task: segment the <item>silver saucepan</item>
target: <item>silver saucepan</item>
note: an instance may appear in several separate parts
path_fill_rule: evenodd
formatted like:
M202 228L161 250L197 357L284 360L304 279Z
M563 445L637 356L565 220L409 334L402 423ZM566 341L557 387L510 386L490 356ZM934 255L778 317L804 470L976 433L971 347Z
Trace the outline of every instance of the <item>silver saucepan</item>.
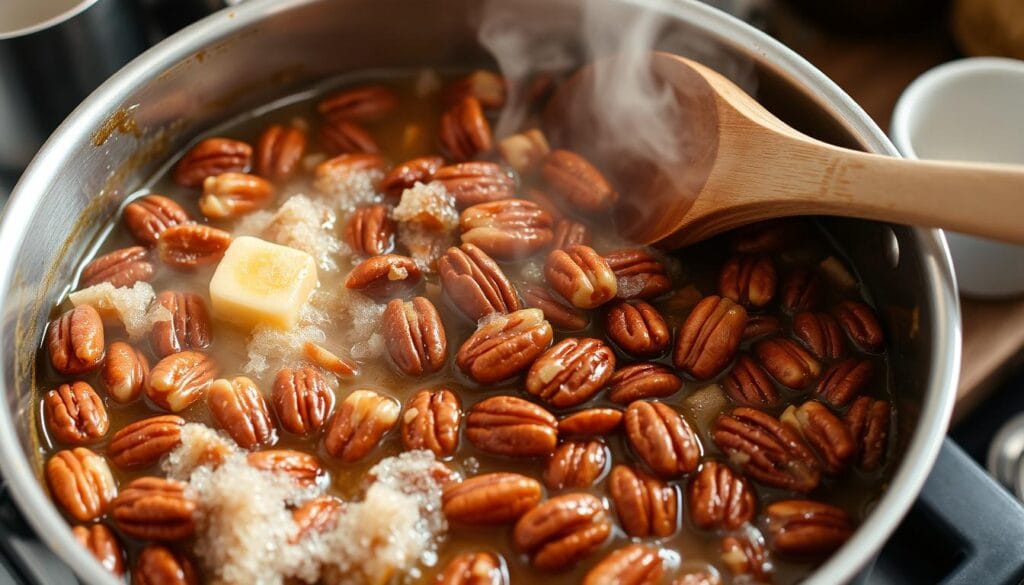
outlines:
M219 121L326 78L359 69L386 67L466 67L489 59L476 37L481 5L471 0L255 0L216 14L172 36L125 67L82 103L46 143L18 184L0 225L0 295L3 311L0 383L7 403L0 410L0 463L13 497L41 538L87 583L112 584L116 582L76 541L41 484L33 394L34 356L50 310L104 224L113 216L121 202L188 140ZM940 232L864 221L830 219L821 221L869 288L887 330L893 364L891 381L898 407L898 465L889 485L857 533L809 578L809 583L837 584L853 579L872 558L915 500L940 448L954 400L960 355L959 308L945 241ZM627 15L650 10L665 16L667 48L700 60L732 64L756 85L756 98L786 122L812 136L849 147L897 155L883 133L845 93L803 59L768 36L712 8L691 0L502 0L512 18L504 27L545 25L544 35L572 42L579 30L581 5L603 5Z

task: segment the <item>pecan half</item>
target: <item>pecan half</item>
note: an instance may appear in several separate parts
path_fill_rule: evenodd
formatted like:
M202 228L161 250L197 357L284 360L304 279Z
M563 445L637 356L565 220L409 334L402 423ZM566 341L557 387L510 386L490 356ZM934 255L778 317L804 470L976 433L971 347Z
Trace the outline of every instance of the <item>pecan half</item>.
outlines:
M308 341L304 343L302 348L304 357L312 363L340 377L350 377L356 375L359 370L357 365L346 360L330 351L315 343Z
M107 571L119 576L123 576L125 570L124 563L124 553L118 538L110 528L104 524L97 523L89 526L76 526L71 529L75 538Z
M527 375L525 386L526 391L557 408L570 407L586 401L599 391L613 374L616 360L613 351L600 340L591 338L566 338L546 351L533 363Z
M753 489L742 476L723 463L711 460L703 463L699 471L689 482L687 500L691 519L697 527L706 530L720 529L735 530L752 519L756 511L756 503Z
M381 150L371 134L362 126L354 122L342 119L326 121L321 127L319 136L321 144L330 157L344 154L376 154Z
M884 350L884 336L879 321L873 310L867 305L858 301L845 301L840 303L834 308L833 312L845 332L856 345L863 350L870 352L877 353Z
M758 342L754 347L754 351L758 359L768 373L776 380L787 387L798 390L806 388L814 381L821 372L821 365L814 357L795 342L787 338L775 337Z
M296 531L289 541L294 545L310 535L324 532L333 528L346 507L344 502L330 496L320 496L301 505L292 512L292 518L296 526Z
M591 408L568 415L558 421L558 433L564 437L577 437L606 436L617 430L622 422L624 412L611 408Z
M422 279L422 271L412 258L395 254L386 254L368 258L355 267L349 274L345 282L346 288L357 291L374 299L381 300L400 294L404 291L414 288Z
M772 409L780 403L780 394L766 371L752 359L745 355L740 355L733 367L723 381L722 386L731 399L739 405L765 409Z
M102 400L93 388L87 382L75 381L76 382L62 384L57 389L49 391L43 398L43 407L49 434L59 442L72 445L79 445L94 442L105 435L109 428L109 419Z
M503 160L511 167L520 173L528 173L540 166L550 151L550 147L546 138L541 130L534 128L507 137L499 141L497 148Z
M456 103L468 96L475 97L484 109L499 109L505 104L506 84L504 78L495 72L484 70L476 70L449 85L445 92L445 102L450 103Z
M778 317L771 315L752 315L748 317L742 336L742 341L749 341L770 335L774 335L780 332L782 328L781 322Z
M203 184L203 195L197 203L201 212L206 218L221 220L235 218L267 206L274 198L274 187L268 180L256 175L233 172L207 177Z
M100 517L117 494L117 486L105 459L87 448L78 447L73 449L59 451L47 461L45 473L51 495L70 517L80 522L88 522Z
M845 420L857 448L856 462L865 472L872 472L880 468L884 462L888 446L887 440L892 410L890 402L865 396L859 398L853 402L846 414Z
M612 269L616 276L618 287L617 297L621 299L654 299L672 290L672 283L664 264L649 252L641 248L631 248L618 250L605 254L604 258Z
M216 376L217 366L213 359L202 353L191 351L184 351L166 356L157 363L150 372L145 390L148 398L158 406L171 412L180 412L202 397Z
M590 319L587 313L566 304L557 298L545 287L522 282L519 287L524 303L527 307L536 308L542 310L546 319L557 329L570 332L584 329L590 324Z
M544 271L547 282L553 289L578 308L587 309L595 308L615 298L617 291L617 278L605 259L588 246L574 245L565 250L556 249L549 254L545 263Z
M800 268L788 274L782 286L782 292L781 305L783 309L792 312L812 310L820 303L823 292L820 278L814 272Z
M405 189L412 188L417 182L426 184L432 181L436 173L444 164L444 158L437 156L428 156L412 159L394 167L385 175L380 184L381 191L392 197L399 197Z
M254 173L274 181L282 181L291 177L298 168L305 153L307 144L307 137L304 129L294 126L287 126L279 124L273 124L266 128L260 136L256 146L255 152Z
M355 254L366 256L376 256L388 253L394 249L397 226L394 220L389 217L389 207L381 203L357 208L350 217L345 228L345 240Z
M702 380L714 377L732 360L738 348L746 322L747 316L746 310L741 306L728 299L713 295L704 298L696 305L681 327L677 338L673 356L674 365L696 378Z
M469 478L461 482L452 482L445 486L442 498L442 510L449 521L463 524L486 525L500 524L515 521L541 501L542 489L540 483L533 479L516 473L499 472L480 475Z
M199 585L199 579L198 574L192 562L184 555L164 546L151 544L142 548L138 555L138 559L133 572L133 585Z
M551 327L539 309L524 309L505 315L499 316L481 326L465 341L456 354L456 362L459 368L475 381L481 384L493 384L509 378L527 369L541 355L551 342L553 335Z
M873 376L874 370L873 364L867 360L853 358L834 364L826 371L817 385L816 392L819 397L834 406L841 408L859 396Z
M358 461L370 453L379 443L385 434L397 424L401 407L396 400L369 390L358 390L353 392L342 401L327 431L325 439L325 448L330 455L346 463Z
M550 490L560 490L568 488L586 488L596 483L604 472L610 458L610 454L607 447L603 442L596 440L587 441L568 441L559 445L548 461L543 474L544 483Z
M604 212L610 210L618 200L618 194L602 173L584 158L571 151L556 149L548 155L542 168L542 174L544 179L554 192L561 196L573 207L587 213Z
M635 401L627 407L624 420L629 444L634 453L658 475L668 478L677 477L695 470L702 451L699 439L683 416L665 404L645 401Z
M199 187L207 177L228 172L245 172L250 165L252 157L252 148L246 143L231 139L215 137L202 140L190 149L181 159L176 166L174 173L174 180L179 184L186 187Z
M735 535L730 535L723 538L720 545L722 561L734 576L740 578L746 577L756 583L764 583L771 582L770 577L772 566L770 558L764 542L764 537L756 528L749 527Z
M213 417L220 427L224 429L241 448L248 449L273 443L275 439L275 429L264 397L253 381L245 377L237 377L231 380L222 379L215 380L210 387L207 397L208 406Z
M796 337L817 357L823 359L835 359L842 358L845 353L845 347L842 330L836 320L828 314L808 312L804 311L795 315L793 319L793 331Z
M280 474L285 474L302 487L311 487L323 483L326 476L326 472L315 455L287 449L273 449L249 453L247 457L248 465L262 470Z
M435 581L435 585L507 585L508 581L502 567L501 561L495 554L482 552L466 552L458 555L451 559Z
M401 430L403 445L408 450L426 449L432 451L439 458L453 455L458 445L460 424L462 417L460 401L455 393L445 388L435 390L422 390L412 397L406 407L402 420Z
M553 226L557 226L564 219L564 215L561 209L553 198L545 192L534 188L526 188L522 190L522 197L527 200L531 201L547 213L552 219ZM571 243L578 243L589 244L589 232L585 241ZM581 226L584 224L576 224Z
M81 305L66 312L49 324L46 335L47 347L51 364L58 373L69 376L85 373L98 367L104 358L105 347L104 328L101 316L91 305Z
M480 102L476 97L466 96L455 104L442 115L439 128L439 140L442 150L453 159L460 161L470 160L480 154L491 150L493 145L491 129L489 124L483 114Z
M101 373L101 377L108 392L113 399L121 404L131 402L139 397L146 383L150 368L148 360L144 354L123 341L115 341L109 345L106 358Z
M186 421L177 415L160 415L136 421L124 427L114 434L107 448L107 455L116 466L123 469L137 469L153 465L163 456L181 444L181 430Z
M454 198L458 208L463 209L479 204L511 198L514 194L515 185L513 180L498 164L486 162L466 162L438 168L432 179L441 183Z
M515 290L502 270L488 254L472 243L465 243L458 247L451 247L438 261L438 271L443 289L456 308L472 321L477 321L486 316L497 313L506 314L519 310L521 306Z
M145 247L135 246L117 250L96 258L86 265L82 272L80 285L84 288L105 282L109 282L113 287L131 287L138 281L147 282L153 280L155 268L149 260L149 254Z
M818 461L799 435L768 414L746 407L738 407L729 414L720 415L713 425L712 436L715 443L742 471L756 481L766 485L806 493L816 488L820 480L820 467Z
M178 203L166 197L154 194L145 196L134 200L123 209L122 218L128 230L135 239L150 246L155 245L164 231L170 227L190 222L191 218L188 214Z
M549 246L553 237L551 216L533 202L521 199L506 199L473 205L467 208L461 213L460 220L461 238L463 242L474 244L492 257L505 261L519 260L530 256Z
M383 157L375 153L356 152L341 154L320 162L314 169L314 186L326 184L331 185L338 182L343 181L354 173L370 173L376 171L383 171L387 165Z
M365 121L375 121L383 118L398 106L399 100L397 93L387 86L375 84L353 88L348 88L330 94L318 102L316 111L328 119L356 120Z
M411 301L391 300L384 311L381 325L384 341L393 362L398 369L410 376L418 376L438 371L444 366L447 356L447 341L444 327L439 314L431 301L424 297L416 297Z
M572 493L549 499L529 511L518 520L513 531L513 546L520 552L530 556L533 567L543 571L557 571L571 567L601 546L610 536L612 529L603 502L592 494Z
M162 291L155 299L171 313L171 319L154 323L151 332L151 342L154 352L161 357L187 350L203 350L209 348L211 341L210 321L205 303L198 294L172 291Z
M722 296L747 307L765 307L774 297L777 281L775 266L771 258L765 255L735 255L728 260L720 271L718 283Z
M231 242L231 236L228 232L205 225L195 224L184 224L167 228L162 234L157 244L159 258L166 264L172 267L180 269L191 269L216 263L221 259Z
M606 315L605 328L609 337L622 351L638 358L652 358L662 354L671 344L671 333L668 325L656 308L646 302L638 301L621 301L613 304Z
M668 537L677 531L678 494L675 487L643 472L625 465L616 465L612 470L609 480L609 492L623 530L631 537Z
M290 433L301 436L308 436L316 433L325 425L333 407L335 397L334 393L318 370L308 367L293 369L288 367L280 369L275 378L272 393L272 402L281 426Z
M553 230L552 248L564 250L576 245L590 245L592 238L589 228L585 224L569 219L564 218L555 222Z
M469 411L466 422L465 437L478 448L489 453L517 457L531 457L547 455L553 452L557 443L557 421L553 415L540 406L519 398L508 396L496 396L482 401L474 405Z
M823 558L839 548L853 534L853 524L846 512L834 506L810 500L785 500L772 503L765 508L766 528L772 550L783 556L799 558Z
M142 477L131 482L114 500L111 505L111 517L119 529L125 534L134 538L166 542L187 539L195 534L195 521L193 517L198 505L187 493L188 485L179 481L154 477Z
M682 388L683 381L668 368L657 363L639 363L627 366L616 371L609 380L609 386L608 399L619 404L629 404L637 400L668 397Z
M640 544L631 544L612 552L590 570L583 579L583 585L656 585L661 582L664 571L663 563L656 548Z
M831 474L838 474L847 468L856 454L856 446L847 424L820 403L815 401L807 401L798 407L794 405L789 406L780 418L782 422L801 435L807 444L816 452L823 463L824 470Z

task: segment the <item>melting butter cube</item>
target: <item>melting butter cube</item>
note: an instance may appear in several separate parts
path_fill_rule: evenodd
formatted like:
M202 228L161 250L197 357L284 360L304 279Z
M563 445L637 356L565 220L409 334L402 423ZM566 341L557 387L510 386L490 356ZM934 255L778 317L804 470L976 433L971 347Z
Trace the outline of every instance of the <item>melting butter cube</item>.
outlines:
M219 264L210 283L210 293L212 308L215 317L250 328L262 323L285 331L296 325L300 311L318 284L317 272L314 258L305 252L252 237L238 237L233 240Z

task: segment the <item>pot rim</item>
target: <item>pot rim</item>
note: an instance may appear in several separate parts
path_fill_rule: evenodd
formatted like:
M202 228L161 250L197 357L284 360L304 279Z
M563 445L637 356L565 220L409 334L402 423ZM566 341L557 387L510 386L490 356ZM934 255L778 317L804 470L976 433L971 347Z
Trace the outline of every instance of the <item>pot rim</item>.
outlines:
M932 378L926 390L918 424L886 492L850 540L804 582L827 585L849 581L870 560L915 501L938 454L953 409L960 366L960 311L948 248L941 230L914 228L914 234L921 252L926 280L932 288L929 311L936 316L931 361ZM34 158L13 191L0 223L0 250L18 250L26 239L26 224L18 218L29 217L54 168L62 168L74 145L86 139L137 85L160 74L198 50L277 13L286 12L322 0L252 0L215 13L179 31L130 62L85 99L54 132ZM899 153L881 130L851 98L814 66L777 40L730 15L696 0L617 0L624 3L656 10L709 30L754 53L780 69L804 87L813 89L872 151L899 157ZM10 408L0 408L0 466L15 501L39 537L87 583L114 585L122 582L108 572L75 540L68 525L41 486L21 446ZM7 290L17 266L13 254L0 258L0 290ZM7 328L0 328L0 347L15 347L16 341Z

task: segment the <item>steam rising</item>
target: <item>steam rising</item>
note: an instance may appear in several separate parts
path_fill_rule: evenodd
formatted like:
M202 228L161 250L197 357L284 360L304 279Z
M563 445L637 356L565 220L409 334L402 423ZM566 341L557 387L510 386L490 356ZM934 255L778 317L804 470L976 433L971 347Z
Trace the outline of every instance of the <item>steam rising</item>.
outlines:
M573 91L559 93L572 96L573 103L557 103L546 112L544 127L553 143L581 152L609 174L623 195L620 216L628 223L659 219L661 203L646 199L668 180L672 191L689 195L691 199L680 203L688 207L700 188L686 171L714 156L701 145L702 119L689 124L687 106L695 103L691 96L681 95L655 77L650 65L651 51L662 51L687 56L719 71L749 92L754 88L753 64L722 54L707 40L661 12L607 2L582 1L575 8L548 1L545 8L526 12L545 15L542 19L524 17L521 2L511 6L499 0L489 0L483 7L479 24L479 41L494 57L510 85L506 105L494 130L500 138L532 125L528 87L532 75L551 72L566 78L585 63L594 64Z

